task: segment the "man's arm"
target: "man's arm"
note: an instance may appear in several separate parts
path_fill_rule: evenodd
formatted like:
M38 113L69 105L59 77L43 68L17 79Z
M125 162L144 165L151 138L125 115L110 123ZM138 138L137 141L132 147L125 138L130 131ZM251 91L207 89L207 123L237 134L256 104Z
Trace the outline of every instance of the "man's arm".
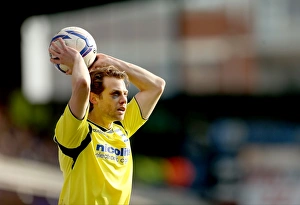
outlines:
M71 75L72 79L71 81L72 85L72 93L68 104L69 104L72 113L75 117L82 120L84 116L87 111L88 103L89 105L90 81L90 77L89 72L85 63L82 57L78 51L70 47L65 45L64 41L60 37L58 40L62 46L57 46L53 41L49 50L52 55L57 57L56 59L52 58L49 60L53 63L58 64L64 64L70 68L66 73L67 75Z
M141 109L143 119L148 119L154 109L164 90L166 84L165 80L160 77L137 65L116 58L105 54L99 53L97 55L95 63L92 65L91 70L93 70L93 68L106 66L108 65L112 65L116 66L119 70L126 72L129 78L130 82L138 88L139 92L135 96L136 99Z

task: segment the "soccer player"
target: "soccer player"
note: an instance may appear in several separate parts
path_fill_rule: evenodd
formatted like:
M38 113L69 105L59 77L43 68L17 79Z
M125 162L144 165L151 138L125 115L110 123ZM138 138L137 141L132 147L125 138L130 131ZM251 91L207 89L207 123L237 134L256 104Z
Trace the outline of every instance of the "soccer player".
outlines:
M59 199L59 205L106 205L124 205L129 204L132 190L133 164L130 142L130 137L147 121L158 102L165 88L165 80L138 66L102 53L98 53L92 66L88 69L78 51L66 45L60 37L59 41L62 46L58 46L53 42L49 48L50 56L56 56L56 58L50 58L51 63L68 65L69 69L66 74L71 76L72 91L71 96L64 110L55 127L54 139L59 148L59 162L64 180ZM128 87L130 81L139 90L128 103Z

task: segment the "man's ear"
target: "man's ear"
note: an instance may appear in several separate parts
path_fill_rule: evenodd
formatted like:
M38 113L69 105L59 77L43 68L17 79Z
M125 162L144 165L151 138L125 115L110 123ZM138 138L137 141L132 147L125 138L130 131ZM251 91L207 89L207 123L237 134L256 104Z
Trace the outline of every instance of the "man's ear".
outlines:
M96 104L97 102L98 95L96 95L96 94L91 92L90 95L90 99L89 99L92 104Z

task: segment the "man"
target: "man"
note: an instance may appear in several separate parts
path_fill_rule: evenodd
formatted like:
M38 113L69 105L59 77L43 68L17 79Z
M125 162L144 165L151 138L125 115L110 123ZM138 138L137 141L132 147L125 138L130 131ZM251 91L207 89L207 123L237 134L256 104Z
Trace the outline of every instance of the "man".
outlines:
M59 159L60 167L63 173L64 181L59 200L59 204L93 205L97 204L122 205L129 204L132 187L133 163L129 138L147 121L153 111L165 88L165 80L138 66L105 54L98 53L95 61L91 67L87 68L79 52L72 48L65 45L64 41L60 37L59 41L62 47L52 43L49 49L50 55L57 58L50 58L51 63L68 65L69 69L66 74L71 75L72 93L68 103L56 126L54 139L59 148ZM137 87L139 91L128 103L127 80Z

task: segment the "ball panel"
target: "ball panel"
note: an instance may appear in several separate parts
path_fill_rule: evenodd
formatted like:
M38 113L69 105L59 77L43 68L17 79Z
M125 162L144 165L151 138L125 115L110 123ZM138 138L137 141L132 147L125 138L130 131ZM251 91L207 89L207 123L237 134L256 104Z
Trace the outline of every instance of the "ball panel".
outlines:
M66 27L62 29L52 38L51 42L55 41L60 37L65 41L66 45L67 45L79 51L83 58L85 63L88 67L92 64L96 57L97 51L97 46L95 41L91 34L84 29L79 27ZM55 64L54 66L60 71L64 73L66 73L69 68L67 66L63 65ZM57 45L61 46L58 41ZM56 56L50 56L53 58Z

